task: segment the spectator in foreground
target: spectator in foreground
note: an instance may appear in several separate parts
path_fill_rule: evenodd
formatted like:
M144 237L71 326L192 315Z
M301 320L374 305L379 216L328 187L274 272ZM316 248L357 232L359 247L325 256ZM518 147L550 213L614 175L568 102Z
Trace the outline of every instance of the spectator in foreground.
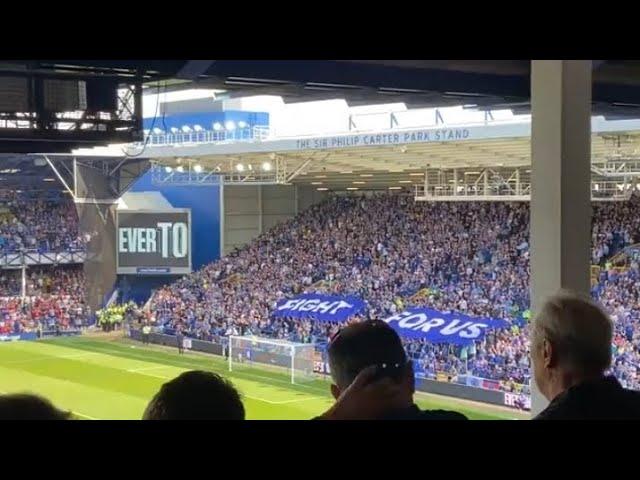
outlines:
M333 381L331 392L337 403L317 419L341 420L368 419L413 420L465 420L465 416L457 412L441 410L421 411L414 402L415 382L412 364L408 359L399 336L392 328L382 321L367 321L349 325L336 334L330 343L328 351L330 368Z
M7 394L5 395L0 395L0 420L67 420L71 417L68 412L64 412L58 409L48 400L38 396L29 394Z
M214 373L205 371L189 371L164 384L148 405L143 415L143 420L245 420L245 410L239 393L229 381Z
M598 305L590 300L568 292L561 292L547 301L534 321L532 328L531 353L536 384L541 392L551 403L534 419L541 420L590 419L640 419L640 392L624 389L615 377L604 375L611 362L612 322Z

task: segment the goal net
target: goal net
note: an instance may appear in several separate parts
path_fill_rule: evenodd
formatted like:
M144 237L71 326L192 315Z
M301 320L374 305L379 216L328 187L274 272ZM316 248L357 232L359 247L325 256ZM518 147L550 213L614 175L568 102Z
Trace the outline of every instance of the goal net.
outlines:
M284 340L273 339L250 336L230 336L228 346L228 359L229 371L235 371L245 369L266 367L272 370L288 374L292 384L314 380L315 345L307 343L297 343Z

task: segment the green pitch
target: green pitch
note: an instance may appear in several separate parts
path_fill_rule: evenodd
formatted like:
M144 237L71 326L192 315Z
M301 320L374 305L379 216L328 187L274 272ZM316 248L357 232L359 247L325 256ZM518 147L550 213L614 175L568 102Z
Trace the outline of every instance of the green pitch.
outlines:
M243 367L238 371L229 372L226 362L220 357L189 352L181 356L174 350L156 346L149 347L123 339L99 339L79 337L32 342L0 342L0 393L29 392L39 394L49 399L60 408L72 411L77 419L140 419L146 405L163 383L185 371L197 369L214 371L228 377L241 392L249 419L308 419L324 411L331 403L328 380L320 380L300 385L291 385L287 373L268 369ZM423 408L455 409L474 419L525 419L526 415L492 406L427 395L418 395L418 404Z

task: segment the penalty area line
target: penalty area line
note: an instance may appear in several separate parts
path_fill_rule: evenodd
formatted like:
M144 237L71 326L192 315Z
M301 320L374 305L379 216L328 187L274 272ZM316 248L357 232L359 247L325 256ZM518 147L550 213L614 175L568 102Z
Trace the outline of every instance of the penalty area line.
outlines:
M73 410L72 409L71 414L77 416L91 420L100 420L99 418L93 417Z
M248 395L242 393L241 395L242 397L274 405L279 405L295 403L313 400L322 398L324 397L309 397L301 399L295 399L280 401L275 401L266 399L259 397ZM137 373L141 375L168 380L175 378L161 375L157 375L146 371L141 371L133 372L133 370L126 370L133 373Z
M165 369L169 367L166 365L157 365L155 366L145 367L132 369L128 369L127 372L134 373L139 373L148 371L152 370L163 369Z
M310 397L302 399L295 399L280 401L275 401L269 400L259 397L250 396L250 395L241 394L243 398L246 398L259 401L266 403L275 405L279 405L295 403L302 402L319 399L324 397Z

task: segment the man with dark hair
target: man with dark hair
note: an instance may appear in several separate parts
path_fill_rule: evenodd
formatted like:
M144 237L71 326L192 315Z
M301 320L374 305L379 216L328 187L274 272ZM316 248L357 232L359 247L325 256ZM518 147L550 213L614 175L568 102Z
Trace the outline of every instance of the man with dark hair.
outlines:
M233 385L228 381L215 373L203 371L189 371L164 384L148 405L143 415L143 420L245 420L245 412L240 395Z
M414 402L415 381L412 363L408 359L398 334L388 325L381 321L366 321L350 325L338 332L331 341L328 350L329 364L333 381L331 392L337 402L318 419L369 419L466 420L465 416L457 412L441 410L421 411Z
M38 396L29 394L7 394L5 395L0 395L0 420L66 420L70 418L70 413L62 411L58 409L48 400Z

